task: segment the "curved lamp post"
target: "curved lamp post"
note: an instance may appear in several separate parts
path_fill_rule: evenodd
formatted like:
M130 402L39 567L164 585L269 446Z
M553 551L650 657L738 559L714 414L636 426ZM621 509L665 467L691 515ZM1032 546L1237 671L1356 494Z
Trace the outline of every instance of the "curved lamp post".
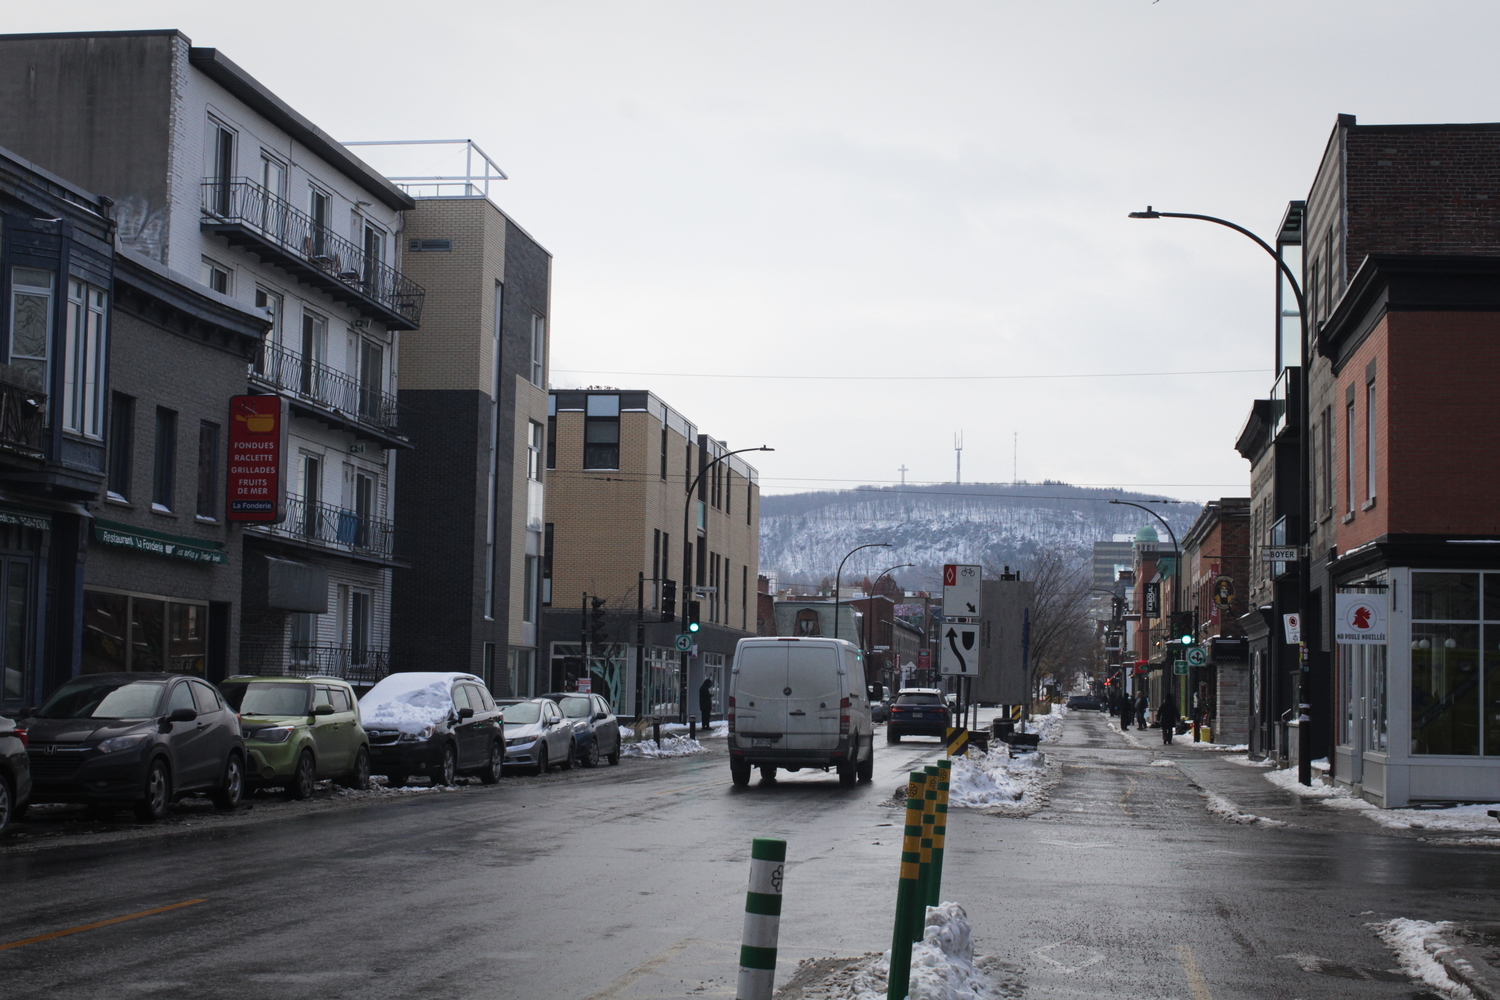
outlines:
M1181 573L1182 553L1169 524L1154 511L1144 505L1116 499L1107 501L1111 504L1132 506L1142 510L1154 517L1166 530L1172 543L1174 554L1174 580L1172 609L1173 615L1180 610ZM1143 609L1141 625L1144 625L1144 609Z
M1308 312L1303 292L1296 278L1277 252L1264 240L1244 227L1220 218L1200 214L1159 212L1149 205L1145 212L1130 212L1127 217L1139 219L1180 218L1209 222L1231 229L1252 240L1276 261L1279 271L1287 279L1298 305L1300 336L1300 369L1296 380L1299 398L1299 502L1295 543L1303 553L1307 552L1310 529L1310 436L1308 427L1309 409L1308 389L1310 353ZM1303 689L1299 696L1299 745L1298 776L1300 784L1311 785L1311 731L1310 708L1311 690L1308 661L1304 657L1298 666ZM1298 610L1306 614L1310 601L1310 581L1307 566L1300 566L1298 572ZM1278 328L1276 354L1278 365L1281 359L1281 340Z
M838 612L841 602L841 574L843 566L849 557L859 550L874 547L892 547L892 543L867 543L850 550L842 559L836 572L834 612L834 631L833 638L837 639L839 630L839 619Z
M749 452L768 452L776 450L768 446L758 446L729 451L705 464L687 488L687 497L684 508L682 544L683 556L683 586L680 598L681 608L681 630L685 635L688 631L688 608L695 591L692 567L698 545L697 536L691 529L690 516L699 485L705 473L734 455ZM681 657L679 693L679 722L686 723L688 700L688 653L684 652ZM694 541L689 544L690 536Z
M896 569L915 567L911 562L890 567L882 571L874 577L874 581L871 586L871 593L867 595L870 602L871 615L869 617L873 618L874 605L873 600L875 596L873 590L875 585L886 575ZM866 641L870 651L869 656L873 656L874 644L871 624L866 623ZM892 640L892 649L894 646L894 634ZM868 682L868 675L866 681Z

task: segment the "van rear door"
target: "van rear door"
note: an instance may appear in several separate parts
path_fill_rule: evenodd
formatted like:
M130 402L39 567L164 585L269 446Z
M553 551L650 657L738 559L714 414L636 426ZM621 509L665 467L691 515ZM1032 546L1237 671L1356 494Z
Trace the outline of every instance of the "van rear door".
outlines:
M785 644L789 647L786 686L790 691L786 705L786 748L802 750L834 750L838 747L840 710L842 693L839 646L805 641Z
M755 740L772 740L766 743L749 745L785 746L781 739L786 731L787 696L784 692L788 685L788 648L798 644L793 642L771 642L767 643L746 643L739 648L732 677L732 695L735 700L736 734L747 742Z

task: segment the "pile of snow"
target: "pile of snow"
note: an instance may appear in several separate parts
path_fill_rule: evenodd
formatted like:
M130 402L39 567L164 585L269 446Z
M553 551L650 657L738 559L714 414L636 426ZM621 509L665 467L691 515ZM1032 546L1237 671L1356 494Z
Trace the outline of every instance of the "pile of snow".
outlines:
M1488 815L1488 810L1500 808L1496 803L1462 805L1438 809L1382 809L1363 799L1355 796L1346 788L1318 783L1308 786L1300 785L1295 767L1268 771L1263 777L1279 788L1306 799L1321 800L1326 806L1360 812L1376 823L1389 829L1449 831L1491 833L1500 836L1500 823Z
M991 1000L1005 995L993 980L975 963L970 925L963 907L953 902L943 902L938 907L927 907L923 939L912 946L909 1000ZM890 953L886 952L859 970L845 996L848 1000L886 1000Z
M1207 808L1209 812L1234 823L1270 827L1283 827L1289 825L1285 822L1244 812L1236 803L1214 792L1208 792Z
M649 738L633 743L622 743L621 748L621 756L626 757L658 758L667 757L676 757L708 752L706 748L698 741L685 736L664 736L659 745Z
M453 709L450 675L419 672L404 672L387 676L360 699L359 706L362 724L367 728L395 728L405 732L417 732L448 717Z
M1068 711L1065 705L1059 704L1052 704L1048 715L1039 716L1035 715L1030 716L1030 726L1032 731L1038 733L1041 743L1054 743L1061 739L1063 727L1063 720Z
M707 728L701 726L697 727L697 739L728 738L728 722L722 720L713 723ZM642 725L636 731L623 724L620 729L622 737L629 738L633 735L641 739L650 739L654 730L651 725ZM690 725L672 722L659 724L659 731L666 737L690 732Z
M1194 743L1190 733L1173 737L1173 745L1184 745L1196 750L1236 753L1245 753L1249 748L1248 744L1240 744L1230 745L1201 741Z
M1010 758L1006 747L1002 744L984 754L972 749L967 755L953 760L950 778L949 808L967 808L979 810L992 815L1019 815L1033 812L1043 805L1047 776L1046 757L1039 751Z
M1395 954L1402 971L1434 988L1444 995L1462 1000L1472 1000L1474 995L1469 988L1453 979L1439 957L1455 949L1443 938L1444 933L1454 930L1456 926L1450 922L1432 922L1402 918L1395 919L1368 925ZM1453 956L1446 961L1467 964L1460 958Z

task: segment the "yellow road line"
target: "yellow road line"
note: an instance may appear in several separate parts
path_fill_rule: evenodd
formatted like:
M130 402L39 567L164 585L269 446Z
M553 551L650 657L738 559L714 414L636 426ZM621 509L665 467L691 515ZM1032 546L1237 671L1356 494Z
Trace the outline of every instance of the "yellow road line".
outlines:
M1191 946L1181 943L1177 948L1178 956L1187 978L1194 1000L1213 1000L1206 981L1197 964Z
M206 898L187 901L151 909L123 916L108 919L11 942L0 945L2 951L95 929L131 920L158 914L205 902Z

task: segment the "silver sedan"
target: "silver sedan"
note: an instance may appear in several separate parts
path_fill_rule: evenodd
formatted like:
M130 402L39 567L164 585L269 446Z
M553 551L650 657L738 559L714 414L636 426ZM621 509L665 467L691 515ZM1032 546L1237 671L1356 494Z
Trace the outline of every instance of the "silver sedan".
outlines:
M507 705L502 709L506 746L506 767L532 767L538 775L545 773L554 765L570 770L576 755L573 724L563 714L556 703L548 699L536 698Z

